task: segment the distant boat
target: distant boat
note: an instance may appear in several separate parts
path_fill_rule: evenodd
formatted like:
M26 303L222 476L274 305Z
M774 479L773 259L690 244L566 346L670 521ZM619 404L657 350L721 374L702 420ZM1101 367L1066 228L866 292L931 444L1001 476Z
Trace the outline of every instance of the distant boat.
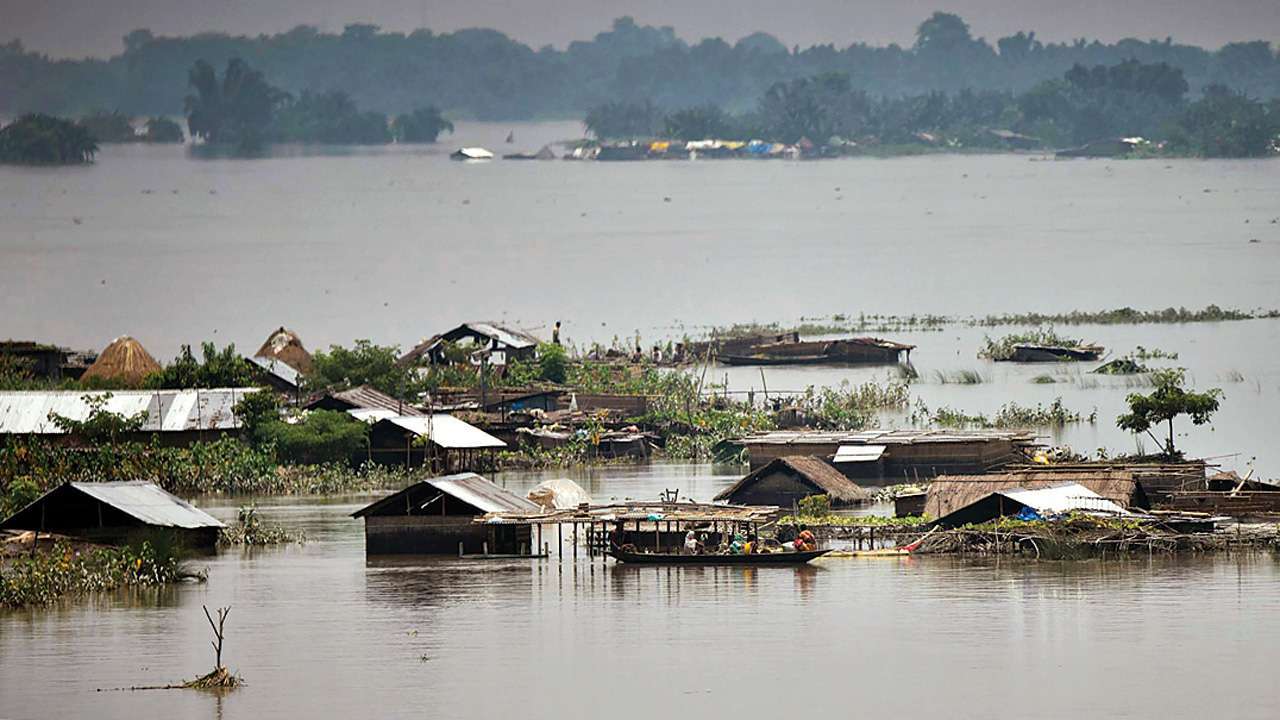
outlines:
M450 158L454 160L465 161L490 160L494 158L494 154L486 149L478 147L464 147L451 154Z
M508 144L512 144L515 140L514 132L512 129L509 133L505 141Z

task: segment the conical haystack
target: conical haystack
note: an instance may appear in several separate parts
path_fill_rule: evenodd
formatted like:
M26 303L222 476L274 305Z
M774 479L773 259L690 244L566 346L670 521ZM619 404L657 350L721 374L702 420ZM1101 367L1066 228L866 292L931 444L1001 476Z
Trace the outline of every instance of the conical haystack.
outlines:
M265 358L274 358L288 365L303 374L310 372L312 365L312 356L304 347L299 337L292 331L282 326L272 333L258 350L255 356Z
M162 370L161 366L138 341L127 335L117 338L105 348L94 363L84 372L82 379L118 380L131 385L140 385L146 376Z

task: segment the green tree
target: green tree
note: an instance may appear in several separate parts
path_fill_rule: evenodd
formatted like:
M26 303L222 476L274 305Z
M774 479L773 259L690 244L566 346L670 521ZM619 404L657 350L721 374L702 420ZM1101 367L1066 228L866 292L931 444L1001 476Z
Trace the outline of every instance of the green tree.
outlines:
M542 380L561 384L565 383L568 375L568 357L565 348L560 345L549 343L541 343L538 348L539 373Z
M593 107L587 112L584 122L587 130L599 139L624 139L651 138L658 134L662 126L662 113L650 100L639 102L611 102Z
M341 411L312 410L296 423L287 423L277 420L267 421L258 428L261 442L273 445L280 461L291 464L318 464L348 462L355 454L366 446L368 429L366 424Z
M126 415L108 410L107 406L113 395L110 391L97 395L85 394L81 399L90 408L85 420L78 420L51 412L48 417L60 430L77 440L87 443L106 442L113 445L123 436L140 431L146 422L149 414L145 410L133 415Z
M148 377L145 384L149 388L170 389L246 387L255 385L253 372L242 356L236 352L233 343L219 351L214 343L205 341L202 345L202 360L196 360L189 345L183 345L179 356L160 371Z
M414 368L398 363L399 348L395 346L379 346L368 340L357 340L354 346L350 349L335 345L314 355L312 371L305 378L305 386L310 390L343 389L367 384L382 392L404 400L414 400L422 388Z
M666 116L664 133L666 137L688 141L693 141L705 139L732 138L735 132L733 118L719 107L712 105L703 105L674 112Z
M1168 432L1165 453L1171 457L1176 456L1173 420L1180 415L1188 415L1196 426L1208 423L1212 414L1218 410L1222 392L1219 388L1198 393L1184 388L1185 370L1180 368L1159 370L1152 374L1153 392L1145 395L1138 393L1130 394L1126 399L1130 411L1117 417L1117 427L1136 433L1145 432L1159 444L1161 440L1151 433L1151 428L1161 423L1167 423Z
M433 105L422 108L418 108L407 114L397 115L392 124L392 132L397 142L406 143L435 143L442 132L454 133L454 127L452 123L444 118L440 110Z
M260 141L278 108L288 100L289 95L268 83L261 72L251 69L240 57L229 60L220 81L212 65L200 59L189 70L188 83L196 92L187 96L184 103L190 134L211 143L251 143Z
M288 142L331 144L381 144L390 142L391 136L386 116L376 112L361 112L347 93L335 90L319 93L304 91L295 101L286 101L276 111L273 117L269 134L272 139Z
M234 406L233 411L250 443L256 447L271 442L267 429L271 424L280 421L281 402L275 393L266 390L247 394Z
M1171 145L1182 152L1208 157L1261 157L1275 152L1280 144L1280 104L1266 105L1222 86L1211 86L1205 90L1204 97L1189 106L1178 119L1170 141Z
M0 163L47 165L61 165L91 163L99 147L92 135L83 127L64 119L42 114L29 114L0 129Z

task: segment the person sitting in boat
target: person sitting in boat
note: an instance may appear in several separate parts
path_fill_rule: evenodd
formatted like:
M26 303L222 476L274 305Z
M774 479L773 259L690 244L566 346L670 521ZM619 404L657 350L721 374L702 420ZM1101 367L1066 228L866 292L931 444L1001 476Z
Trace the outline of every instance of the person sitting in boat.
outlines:
M698 539L697 532L690 530L685 534L684 545L686 553L695 555L700 554L701 548L701 544Z
M614 529L610 532L609 537L610 547L614 550L621 550L626 544L626 535L623 522L619 520L615 525Z
M807 529L807 527L802 526L801 529L794 542L796 551L813 551L817 549L816 538L812 532Z

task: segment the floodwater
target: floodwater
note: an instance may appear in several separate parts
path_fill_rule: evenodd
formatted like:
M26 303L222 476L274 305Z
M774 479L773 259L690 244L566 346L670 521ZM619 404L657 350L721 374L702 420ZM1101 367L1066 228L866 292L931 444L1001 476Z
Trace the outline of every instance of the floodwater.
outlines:
M946 156L806 162L451 162L447 154L456 146L479 145L503 152L535 151L546 142L582 137L580 124L465 124L436 147L286 148L261 159L203 159L184 147L107 146L93 167L0 169L0 335L99 349L120 334L133 334L161 360L205 339L251 351L279 324L291 326L313 350L362 338L405 347L463 320L501 319L547 336L558 318L569 343L678 339L712 325L860 313L972 315L1181 306L1280 309L1280 161L1055 161L1036 155ZM1280 477L1280 446L1270 443L1280 392L1280 319L1241 323L1057 328L1064 334L1104 343L1116 358L1141 346L1179 353L1172 365L1185 366L1198 387L1222 387L1227 397L1212 427L1179 426L1179 442L1191 454L1218 457L1224 468ZM941 332L883 334L920 345L912 356L921 378L912 391L927 406L991 415L1005 402L1049 404L1055 400L1099 422L1074 425L1045 438L1083 451L1155 449L1113 426L1132 381L1087 375L1087 368L995 365L975 358L984 330L951 326ZM737 390L780 391L884 378L885 371L848 368L758 369L721 367L709 372ZM963 370L978 370L985 382L967 387L941 381ZM1031 384L1040 373L1054 375L1058 384ZM886 424L906 424L910 418L886 416Z
M364 497L321 500L265 499L260 512L269 520L305 530L312 540L303 546L228 552L197 562L210 568L208 584L82 598L51 609L0 614L0 717L202 718L351 717L525 718L778 717L796 716L937 717L1273 718L1280 707L1272 682L1280 633L1280 566L1269 556L1138 559L1120 562L967 561L951 558L827 559L805 568L658 568L569 561L366 560L361 523L347 516L370 499ZM732 479L705 466L656 466L649 469L593 470L578 477L591 488L618 476L620 488L649 497L673 485L703 500ZM98 690L170 682L203 674L213 662L201 605L231 606L224 660L247 680L247 686L223 697L195 691ZM497 478L517 492L547 474L521 473ZM233 502L205 502L223 520L235 516Z

